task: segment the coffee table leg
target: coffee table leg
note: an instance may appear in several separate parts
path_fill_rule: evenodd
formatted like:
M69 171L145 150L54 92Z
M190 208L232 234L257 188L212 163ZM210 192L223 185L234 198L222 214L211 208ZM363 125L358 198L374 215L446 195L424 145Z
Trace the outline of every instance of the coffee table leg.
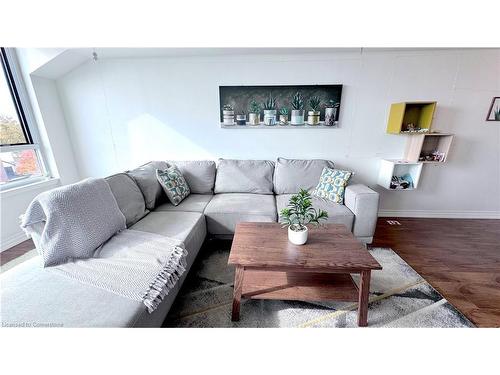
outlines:
M244 267L237 265L235 271L234 290L233 294L232 317L232 321L238 321L240 313L240 305L243 283Z
M363 327L367 327L368 308L369 292L371 273L370 269L366 271L362 271L360 277L359 295L358 314L358 326Z

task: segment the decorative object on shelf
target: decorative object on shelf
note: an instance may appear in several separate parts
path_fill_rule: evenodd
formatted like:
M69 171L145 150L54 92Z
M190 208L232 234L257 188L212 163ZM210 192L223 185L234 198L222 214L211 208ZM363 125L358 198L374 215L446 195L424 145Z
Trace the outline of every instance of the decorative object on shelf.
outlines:
M277 113L276 106L276 97L273 97L271 93L269 93L269 97L267 99L263 104L264 118L264 124L270 126L272 126L276 124L276 117Z
M228 104L227 104L223 106L223 124L226 125L234 125L234 111L232 106Z
M425 133L429 131L429 129L423 128L421 128L413 123L409 123L407 124L403 124L403 128L407 129L402 131L400 132L402 133Z
M257 101L253 99L250 103L249 110L249 124L252 125L259 125L260 123L260 116L261 108Z
M279 129L289 129L298 127L307 128L321 128L334 129L338 123L341 104L342 85L335 84L331 85L286 85L264 86L219 86L220 120L220 127L230 129L256 129L275 128L271 125L280 125ZM305 127L307 112L311 110L309 101L314 97L319 98L321 103L332 103L336 105L333 111L333 117L328 126L324 124L326 112L331 113L332 110L326 110L324 105L318 108L315 114L310 119L316 126ZM224 124L223 104L231 104L235 114L247 113L247 126L234 126ZM287 121L279 121L280 111L282 107L288 108ZM270 98L274 105L268 105ZM258 106L252 105L254 101ZM265 109L266 113L262 113Z
M404 158L410 162L415 162L420 161L426 163L443 163L445 162L451 146L454 136L453 134L432 132L434 133L419 134L411 135L407 140L405 151Z
M436 162L443 162L445 158L445 153L443 152L439 152L438 150L434 150L434 151L428 154L422 152L419 157L419 161Z
M326 220L328 217L328 213L322 209L317 210L313 207L310 193L304 189L300 189L299 193L291 197L287 207L280 211L280 222L284 227L288 227L288 237L290 242L296 245L302 245L307 242L308 232L307 225L311 224L312 225L319 226L321 220Z
M309 105L311 110L309 111L308 112L308 125L318 125L320 120L320 114L321 98L314 96L309 99Z
M337 120L337 112L340 105L340 103L335 101L336 100L330 100L325 109L325 118L324 125L327 126L333 126L336 124Z
M289 112L288 108L284 107L280 109L279 124L280 125L288 125L288 118Z
M236 117L236 124L239 125L246 125L246 115L244 114L237 114Z
M291 115L291 124L294 125L303 125L304 123L304 102L303 97L300 92L296 92L294 96L293 97L291 104L292 108Z
M382 159L381 162L377 184L389 190L403 190L410 191L416 189L418 185L423 165L423 162L411 162L404 160L394 160ZM404 181L408 182L407 185Z
M494 97L492 100L486 121L500 121L500 97Z
M437 102L403 102L401 103L395 103L391 105L387 127L387 133L394 134L409 133L413 133L417 134L422 133L427 133L431 131L431 126Z
M390 189L402 190L410 188L411 190L413 187L413 182L410 174L408 173L407 173L402 176L393 176L390 185Z

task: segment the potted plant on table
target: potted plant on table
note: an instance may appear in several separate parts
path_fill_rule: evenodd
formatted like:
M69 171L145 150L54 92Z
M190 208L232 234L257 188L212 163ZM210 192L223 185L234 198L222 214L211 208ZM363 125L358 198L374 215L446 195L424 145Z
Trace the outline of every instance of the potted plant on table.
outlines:
M282 125L288 125L288 118L289 112L288 108L284 107L280 109L279 124Z
M261 108L257 101L253 100L250 102L249 109L249 124L252 125L259 125L260 123L260 116Z
M232 106L228 104L225 104L223 107L223 124L226 125L234 125L234 111Z
M330 100L325 109L325 123L323 123L327 126L331 126L335 125L336 120L337 116L337 112L340 105L340 103L334 100Z
M311 224L316 226L320 225L320 221L328 219L328 213L322 209L316 210L312 205L311 196L309 192L303 189L300 189L299 193L291 197L287 207L280 211L280 222L284 227L288 227L288 238L290 242L296 245L302 245L306 243L308 235L308 229L307 225Z
M292 108L291 115L291 125L303 125L304 123L304 109L303 96L299 93L301 92L297 92L294 96L291 103Z
M272 96L270 92L268 99L263 103L264 113L264 124L267 125L275 125L276 123L276 117L277 113L276 108L276 98Z
M320 116L320 111L321 99L317 96L312 96L309 101L310 111L308 111L308 125L317 125L319 124Z

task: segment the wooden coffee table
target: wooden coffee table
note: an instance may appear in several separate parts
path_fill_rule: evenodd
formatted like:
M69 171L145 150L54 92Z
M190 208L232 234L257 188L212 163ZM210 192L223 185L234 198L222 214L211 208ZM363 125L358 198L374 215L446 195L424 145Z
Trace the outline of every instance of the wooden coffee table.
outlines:
M294 300L311 301L329 300L358 301L358 326L367 326L367 316L370 278L372 270L380 270L382 267L344 225L328 224L320 228L310 228L308 242L301 246L294 245L288 241L287 230L277 223L265 223L243 222L237 224L228 263L236 266L232 312L232 321L239 320L241 298ZM350 275L357 273L361 275L359 290Z

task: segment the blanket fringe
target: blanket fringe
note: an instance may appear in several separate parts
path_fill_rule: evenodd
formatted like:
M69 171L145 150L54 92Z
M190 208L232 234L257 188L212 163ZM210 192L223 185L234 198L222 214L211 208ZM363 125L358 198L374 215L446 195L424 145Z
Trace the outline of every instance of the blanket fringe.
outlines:
M158 307L165 297L175 285L185 271L187 265L186 260L187 251L179 246L175 246L169 259L166 264L156 277L142 297L144 305L148 308L148 312L151 313Z

